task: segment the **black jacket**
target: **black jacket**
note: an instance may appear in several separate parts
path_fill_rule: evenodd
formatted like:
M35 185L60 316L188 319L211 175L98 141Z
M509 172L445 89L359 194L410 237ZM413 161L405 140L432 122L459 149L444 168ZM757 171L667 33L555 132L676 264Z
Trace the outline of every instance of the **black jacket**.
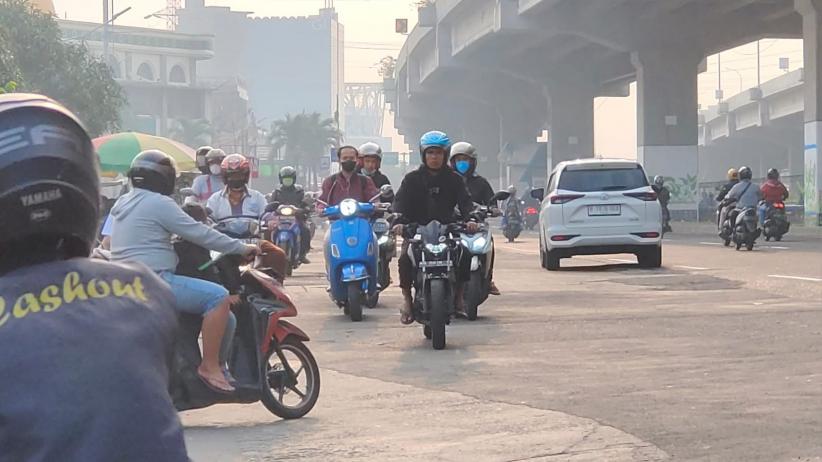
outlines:
M722 202L730 191L739 181L737 180L732 180L722 186L716 198L716 202Z
M652 188L657 194L659 203L664 207L666 207L670 201L671 195L669 190L665 186L659 187L653 184Z
M393 209L403 215L396 222L405 224L415 223L424 225L434 220L444 223L450 223L456 221L455 210L457 206L462 216L468 216L474 208L470 195L461 176L446 166L435 175L430 173L424 165L417 170L413 171L406 175L396 195Z
M272 195L271 202L278 202L282 205L290 205L300 207L302 207L305 194L303 187L299 185L288 187L282 186L278 189L276 189Z
M376 188L379 189L385 185L390 185L391 183L388 177L378 170L371 175L365 175L370 177L375 185ZM386 196L382 196L380 200L383 202L393 202L396 194L392 193ZM365 174L363 169L363 174Z
M492 205L491 200L495 193L489 182L482 176L476 174L472 174L469 176L463 177L472 199L472 201L478 204L487 206Z

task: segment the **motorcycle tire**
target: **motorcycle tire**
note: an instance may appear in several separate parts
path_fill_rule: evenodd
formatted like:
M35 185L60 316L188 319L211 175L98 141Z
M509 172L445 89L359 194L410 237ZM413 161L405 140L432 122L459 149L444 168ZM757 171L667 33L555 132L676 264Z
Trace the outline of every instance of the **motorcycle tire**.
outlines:
M380 290L385 290L390 284L390 267L388 261L381 260L379 264L380 265L379 270L379 280Z
M481 292L483 291L482 276L481 271L475 271L471 273L470 280L468 281L464 291L464 300L466 316L469 321L476 321L478 314L478 308L481 302Z
M431 329L429 325L424 325L423 328L423 333L426 339L430 340L432 337Z
M778 235L774 236L775 241L781 241L783 236L781 235Z
M443 279L435 279L430 281L430 292L429 296L430 308L430 326L432 337L433 348L436 350L441 350L445 348L446 344L446 325L448 318L448 292L447 281Z
M307 393L296 406L288 406L281 401L279 390L284 391L283 396L289 393L294 393L293 389L285 390L286 386L275 391L272 387L273 372L281 373L281 370L272 370L270 362L272 357L279 359L274 348L270 348L266 361L265 375L267 379L261 389L261 402L270 412L279 417L287 420L301 418L311 411L318 399L320 391L320 370L313 355L302 341L294 337L289 337L279 346L285 352L289 352L298 357L302 363L302 370L297 378L305 377L308 386Z
M365 297L366 299L366 304L365 302L366 307L370 308L372 309L376 307L379 301L380 292L375 291L373 295L369 295Z
M731 239L725 239L724 241L724 245L725 247L729 247L731 243Z
M749 238L746 243L746 248L748 251L752 251L754 247L754 244L755 242L753 238Z
M362 321L363 315L363 295L360 283L358 282L352 282L347 284L347 301L346 305L351 321L356 322Z
M514 241L514 237L510 237L509 235L508 240L508 242L511 243L515 242Z

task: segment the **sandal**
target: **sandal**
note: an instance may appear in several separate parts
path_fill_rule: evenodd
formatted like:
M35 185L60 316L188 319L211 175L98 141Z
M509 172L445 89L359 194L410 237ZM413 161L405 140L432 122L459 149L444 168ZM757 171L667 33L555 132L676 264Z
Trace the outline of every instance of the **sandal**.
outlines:
M405 325L409 325L413 323L414 322L414 318L412 313L408 312L401 312L401 323Z
M210 390L213 392L221 394L231 394L237 391L233 387L229 389L223 388L219 385L215 384L205 377L198 372L197 373L198 377L203 384Z

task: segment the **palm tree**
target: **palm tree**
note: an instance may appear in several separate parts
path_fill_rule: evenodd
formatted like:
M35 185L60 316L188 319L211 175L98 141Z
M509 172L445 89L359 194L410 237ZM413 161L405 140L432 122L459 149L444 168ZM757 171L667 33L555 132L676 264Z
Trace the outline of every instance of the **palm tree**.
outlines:
M286 148L285 161L299 170L300 165L305 167L308 173L305 177L310 181L316 178L316 172L323 156L327 155L329 147L336 145L341 136L334 119L328 118L323 119L320 114L316 112L308 114L304 112L293 116L287 113L284 119L277 120L272 123L269 141L275 149Z
M196 147L209 144L212 137L212 127L208 120L204 119L177 119L169 129L169 137L192 147Z

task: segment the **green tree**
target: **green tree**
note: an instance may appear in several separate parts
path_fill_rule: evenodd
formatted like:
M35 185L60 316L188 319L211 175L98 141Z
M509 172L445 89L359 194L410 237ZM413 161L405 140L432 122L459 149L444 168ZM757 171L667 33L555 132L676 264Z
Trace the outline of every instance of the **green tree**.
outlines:
M207 119L177 119L170 128L170 137L189 146L194 148L211 143L212 133L212 128Z
M125 98L119 85L113 80L109 67L100 60L91 55L84 45L63 42L61 33L54 17L30 6L27 0L0 0L0 85L12 80L19 84L17 90L44 94L64 104L81 118L93 136L118 129L120 120L120 109L125 103Z
M307 176L310 181L313 173L314 179L322 158L327 155L329 147L336 145L341 136L334 119L329 118L323 119L318 112L307 114L303 112L294 116L287 114L284 119L278 120L272 123L269 140L275 149L286 148L285 161L299 170L300 165L304 167L309 171Z

